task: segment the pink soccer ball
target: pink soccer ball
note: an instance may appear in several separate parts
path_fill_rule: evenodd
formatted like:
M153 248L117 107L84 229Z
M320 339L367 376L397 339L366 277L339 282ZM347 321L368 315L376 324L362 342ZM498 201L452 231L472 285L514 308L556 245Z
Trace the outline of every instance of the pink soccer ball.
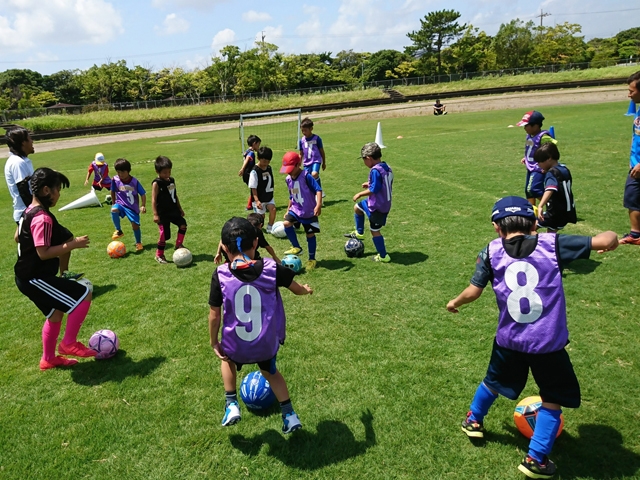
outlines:
M112 357L117 353L119 346L119 341L117 335L111 330L104 329L96 332L92 335L89 341L89 348L90 348L97 352L96 359L107 359Z

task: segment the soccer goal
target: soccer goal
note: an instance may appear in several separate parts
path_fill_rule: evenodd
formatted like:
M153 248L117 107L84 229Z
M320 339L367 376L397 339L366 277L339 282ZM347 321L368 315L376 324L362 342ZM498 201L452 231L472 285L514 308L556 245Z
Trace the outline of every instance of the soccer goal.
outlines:
M248 148L246 141L250 135L257 135L262 141L261 146L266 146L271 148L274 153L274 157L283 155L287 151L298 150L298 141L300 137L301 109L291 109L289 110L244 114L240 115L239 131L242 153Z

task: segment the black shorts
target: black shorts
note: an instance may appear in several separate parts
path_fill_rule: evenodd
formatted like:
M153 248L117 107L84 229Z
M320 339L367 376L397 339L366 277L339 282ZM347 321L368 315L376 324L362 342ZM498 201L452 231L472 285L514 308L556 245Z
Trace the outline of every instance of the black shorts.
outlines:
M640 211L640 180L634 178L628 175L625 185L623 205L627 209L635 211Z
M580 387L568 354L565 349L545 354L528 354L501 347L494 341L491 358L484 382L491 389L512 400L518 399L527 382L529 368L539 389L539 393L544 402L555 403L568 408L576 408L580 406L581 398Z
M549 216L547 212L545 212L543 221L538 220L538 226L541 227L555 230L559 230L564 228L568 222L565 220L554 217Z
M271 359L259 362L256 362L260 370L266 371L270 373L271 375L275 374L277 370L276 365L276 356L272 357ZM244 364L236 362L231 360L236 365L237 371L241 370Z
M320 233L319 220L317 216L306 218L299 217L288 210L284 217L285 220L293 224L298 222L302 225L303 229L306 234L311 234Z
M56 309L66 313L71 313L86 297L89 293L89 288L82 284L75 281L53 276L49 276L44 278L37 278L26 280L15 277L15 281L18 289L34 303L42 312L46 318L51 317Z
M174 216L170 216L168 217L164 216L160 218L161 221L159 225L163 225L164 237L165 235L165 240L169 240L171 237L171 223L179 227L183 225L187 225L186 221L183 216L177 215Z

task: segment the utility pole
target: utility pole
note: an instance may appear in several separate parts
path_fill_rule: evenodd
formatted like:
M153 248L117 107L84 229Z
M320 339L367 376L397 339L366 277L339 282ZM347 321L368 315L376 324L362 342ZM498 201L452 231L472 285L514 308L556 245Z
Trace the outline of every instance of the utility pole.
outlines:
M262 44L264 44L265 38L266 36L264 31L262 31L261 34L261 40Z
M541 8L541 12L540 14L535 16L536 17L540 17L540 27L544 26L543 25L543 18L551 15L552 14L547 12L545 13Z

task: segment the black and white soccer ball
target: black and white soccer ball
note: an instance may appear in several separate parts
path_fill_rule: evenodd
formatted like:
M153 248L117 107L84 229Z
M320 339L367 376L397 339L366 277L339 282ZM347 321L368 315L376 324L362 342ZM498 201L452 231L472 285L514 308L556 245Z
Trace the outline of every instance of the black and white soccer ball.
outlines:
M365 246L361 239L354 238L350 238L346 243L344 248L346 253L347 257L352 258L364 256Z

